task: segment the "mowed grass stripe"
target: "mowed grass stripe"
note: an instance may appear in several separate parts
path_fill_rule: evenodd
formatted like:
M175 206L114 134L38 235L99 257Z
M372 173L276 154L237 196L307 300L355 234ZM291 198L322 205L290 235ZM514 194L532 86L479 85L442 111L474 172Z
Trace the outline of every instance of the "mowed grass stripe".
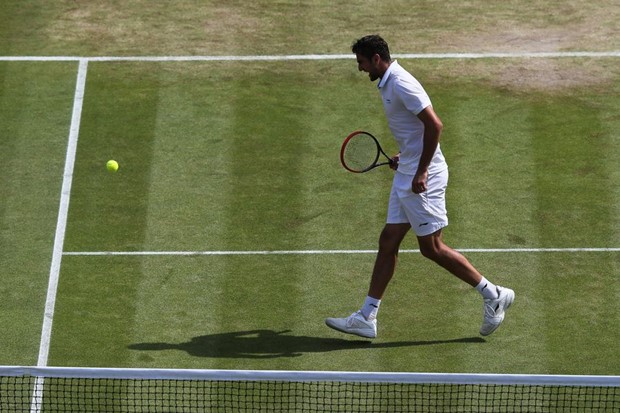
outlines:
M532 124L536 138L534 142L537 164L546 166L536 170L537 218L541 232L541 245L584 241L596 234L595 242L605 244L618 241L614 223L617 200L609 186L609 172L617 169L617 157L608 154L620 154L617 139L607 132L604 119L613 107L607 107L604 97L613 90L593 94L586 93L564 98L543 97L532 113ZM601 255L595 260L585 260L570 256L561 262L545 260L537 283L539 287L532 291L538 302L545 302L548 311L544 321L545 331L555 330L544 336L552 371L566 369L567 364L574 369L589 362L584 357L582 349L596 346L601 349L600 357L613 359L614 334L593 334L593 331L612 331L620 318L620 312L613 291L618 291L613 269L619 258L613 255ZM586 300L580 295L584 291L596 292ZM563 350L563 358L558 358L554 354L560 346ZM601 153L601 148L606 148L607 153Z
M3 166L0 178L1 197L0 202L0 270L2 277L0 288L0 328L2 332L0 336L0 364L19 364L36 365L53 244L63 170L63 164L67 143L75 83L76 63L0 63L0 122L2 126L2 135L0 139L0 162Z
M231 182L227 172L232 159L231 152L234 145L231 130L231 94L222 92L228 85L206 65L205 64L158 65L154 68L160 80L159 97L155 133L153 163L151 169L145 243L151 247L160 247L171 244L183 248L200 245L206 248L219 243L228 236L225 224L228 195ZM218 263L197 259L183 262L174 257L169 257L141 259L143 276L137 292L135 324L131 343L166 343L193 354L198 350L191 350L192 340L216 330L213 314L218 304L218 297L225 301L230 298L221 295L223 280L229 276ZM145 353L131 351L132 360L140 365L193 367L186 353L173 351L160 353L156 359Z
M134 250L144 249L146 213L149 202L149 184L153 153L154 128L156 123L159 94L159 79L147 64L91 64L87 82L73 186L65 243L65 249L80 248L97 245ZM67 260L61 273L50 355L50 365L122 365L128 357L128 352L118 351L118 344L131 341L138 288L143 274L140 261L132 258L106 261L96 261L94 267L80 267L75 261ZM107 159L116 159L121 166L118 174L109 174L104 167Z
M584 95L572 97L568 102L566 97L558 98L540 96L533 104L530 120L533 136L533 146L536 163L533 171L536 177L536 218L541 229L541 245L546 246L552 245L556 246L587 242L592 233L596 234L597 241L602 245L608 245L618 241L612 232L614 227L609 225L612 220L612 212L616 201L612 199L608 181L609 171L617 167L617 158L610 159L601 152L601 148L616 150L618 145L613 142L614 138L606 133L602 124L597 106L601 105L598 97Z
M303 180L294 176L287 160L295 156L282 149L283 144L298 149L303 137L296 135L297 142L291 142L281 129L283 124L296 131L303 128L291 126L292 112L284 113L275 109L280 101L274 96L267 105L260 102L264 94L255 96L248 86L255 69L237 66L237 70L246 72L241 76L229 77L224 71L215 74L204 65L194 65L183 68L161 68L160 113L177 113L173 116L157 118L157 149L152 174L147 243L155 245L163 242L177 244L253 244L260 238L276 243L279 239L268 236L274 227L286 228L286 221L295 222L300 205L297 199L302 188L291 184ZM187 268L184 264L164 270L159 260L143 260L154 276L146 278L140 288L140 321L135 334L136 342L150 339L155 342L187 336L187 331L196 332L196 337L211 332L234 333L235 323L243 323L238 327L243 331L262 317L275 317L270 311L261 312L251 305L244 305L231 309L231 303L273 302L275 291L259 292L261 287L277 283L278 306L292 318L296 311L295 290L300 272L295 263L301 260L293 257L284 269L279 267L271 268L259 263L233 260L216 263L208 261L196 272L184 274L177 268ZM175 326L161 331L157 326L179 313L185 313L185 321L168 324ZM254 116L261 109L265 120L253 123ZM251 312L239 317L232 317L232 311ZM291 101L307 102L304 96ZM161 306L165 300L175 304Z
M539 229L532 217L535 212L531 191L535 184L535 177L530 172L535 166L532 144L533 137L528 119L532 110L528 96L518 96L495 87L481 88L478 82L456 81L452 93L442 101L447 107L445 150L451 170L451 186L448 196L448 209L453 224L446 230L446 239L459 243L474 243L482 249L494 246L517 249L539 244ZM506 324L492 339L495 345L483 351L494 371L520 371L525 363L524 353L513 344L527 339L531 328L541 324L545 314L536 302L529 302L529 290L536 287L541 261L545 260L544 254L497 255L465 253L478 270L496 284L514 289L518 296ZM482 320L482 300L464 284L459 286L462 295L455 298L464 310L454 313L459 323L472 325L472 315L479 326ZM452 361L464 371L479 369L481 353L473 352ZM538 341L528 343L528 348L536 355L545 354ZM546 358L540 357L536 366L544 371ZM451 116L453 112L458 115L453 125ZM439 88L441 98L443 88ZM527 306L527 311L520 311Z
M607 181L612 184L607 189L612 200L610 226L613 239L620 241L620 219L616 218L620 216L620 185L614 185L613 183L620 182L620 169L616 160L620 159L620 141L618 138L618 131L620 131L620 101L617 97L619 93L618 88L620 87L619 82L615 82L615 88L606 94L604 101L606 110L599 113L599 118L602 122L605 134L612 139L607 139L603 157L605 160L608 172ZM617 282L617 275L620 274L620 257L615 256L609 259L607 266L609 272L608 276L611 281L605 285L604 290L610 291L606 296L606 301L601 304L608 308L615 308L615 314L611 322L617 325L620 318L620 306L616 303L620 303L620 283Z
M394 148L385 133L385 124L380 112L380 97L375 87L356 71L355 62L347 59L341 62L319 62L307 66L306 86L311 104L303 107L306 123L304 127L306 144L302 156L297 155L303 175L301 183L304 208L300 210L294 228L301 233L300 245L306 248L338 248L344 246L375 246L381 224L373 225L375 218L384 210L385 194L385 183L390 181L391 173L386 170L364 176L356 176L343 169L339 160L340 145L348 134L357 129L371 130L380 137L385 148L390 152ZM365 256L353 255L303 255L300 267L298 313L290 335L298 337L294 351L301 353L306 349L307 356L303 362L303 369L333 369L336 364L351 369L360 369L360 362L371 370L383 369L386 352L369 350L367 345L327 328L324 323L325 317L345 317L357 309L366 295L374 254Z
M315 104L308 96L309 83L304 70L292 70L290 65L276 65L254 64L240 68L226 89L231 102L232 136L227 137L232 143L227 171L230 177L224 226L228 236L222 240L227 249L264 243L279 248L289 248L302 240L297 221L306 207L302 198L305 177L301 162L294 162L296 158L303 158L310 143L306 131L311 119L307 118L304 108ZM225 261L223 273L219 274L223 298L213 309L213 321L217 322L216 331L231 333L257 330L280 331L294 328L301 312L300 286L307 275L302 271L303 258L294 256L284 260L278 258L253 260L231 259ZM287 359L275 368L291 367Z

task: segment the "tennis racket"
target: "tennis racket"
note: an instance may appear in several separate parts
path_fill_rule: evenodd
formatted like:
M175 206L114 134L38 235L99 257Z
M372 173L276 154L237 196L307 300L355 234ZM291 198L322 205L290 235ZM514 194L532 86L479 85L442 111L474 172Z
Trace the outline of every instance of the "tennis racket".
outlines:
M369 171L379 166L386 165L390 165L394 162L384 151L381 147L377 139L370 133L363 131L356 131L347 136L342 145L341 150L340 157L343 167L347 170L354 173L361 173ZM384 160L381 155L385 158Z

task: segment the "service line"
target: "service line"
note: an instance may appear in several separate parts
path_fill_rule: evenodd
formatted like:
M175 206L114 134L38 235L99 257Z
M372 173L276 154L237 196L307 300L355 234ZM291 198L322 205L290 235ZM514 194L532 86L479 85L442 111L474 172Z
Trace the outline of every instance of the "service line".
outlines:
M80 251L64 252L63 255L68 256L223 256L246 255L325 255L348 254L376 254L377 250L250 250L242 251L226 250L218 251L213 251ZM487 248L456 248L457 251L464 253L562 253L572 252L575 253L585 252L589 253L596 252L620 252L620 248L615 248L610 248ZM398 251L401 253L419 253L419 250L407 249Z

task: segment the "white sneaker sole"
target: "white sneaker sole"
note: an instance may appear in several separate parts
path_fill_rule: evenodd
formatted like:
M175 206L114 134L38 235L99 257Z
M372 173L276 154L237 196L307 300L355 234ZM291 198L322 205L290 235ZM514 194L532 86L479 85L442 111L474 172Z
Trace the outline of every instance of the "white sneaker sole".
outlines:
M368 329L361 329L342 327L332 318L325 319L325 324L329 327L335 330L343 333L350 334L366 338L376 338L376 332Z

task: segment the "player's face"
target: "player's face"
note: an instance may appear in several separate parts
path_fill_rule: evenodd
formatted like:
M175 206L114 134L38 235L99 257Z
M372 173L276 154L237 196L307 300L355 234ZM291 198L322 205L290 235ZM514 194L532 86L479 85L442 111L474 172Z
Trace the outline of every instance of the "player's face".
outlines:
M374 81L378 79L381 75L379 67L380 58L379 55L375 55L370 59L366 57L359 54L356 54L357 61L358 65L358 70L363 71L368 73L370 81Z

